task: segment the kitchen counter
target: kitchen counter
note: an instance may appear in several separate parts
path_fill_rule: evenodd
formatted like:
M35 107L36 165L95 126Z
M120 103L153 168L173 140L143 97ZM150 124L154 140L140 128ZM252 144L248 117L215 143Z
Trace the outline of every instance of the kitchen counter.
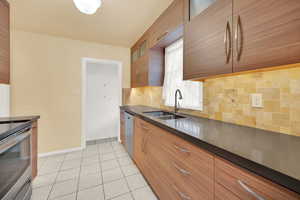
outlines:
M35 121L36 121L41 117L39 116L26 116L22 117L16 117L0 118L0 140L1 140L14 133L20 130L29 126Z
M187 118L172 120L163 120L143 114L145 112L162 110L161 109L144 106L121 106L120 109L125 111L174 134L208 151L237 165L269 180L300 194L300 137L292 136L275 132L267 131L259 129L242 126L204 118L181 114Z

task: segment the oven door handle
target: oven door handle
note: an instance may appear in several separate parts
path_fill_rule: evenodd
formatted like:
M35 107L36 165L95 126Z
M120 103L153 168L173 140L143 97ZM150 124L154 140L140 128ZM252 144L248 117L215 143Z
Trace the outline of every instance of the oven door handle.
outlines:
M0 143L0 154L1 154L25 139L30 136L31 132L30 133L31 128L27 128L17 132L11 136L10 136L2 141Z

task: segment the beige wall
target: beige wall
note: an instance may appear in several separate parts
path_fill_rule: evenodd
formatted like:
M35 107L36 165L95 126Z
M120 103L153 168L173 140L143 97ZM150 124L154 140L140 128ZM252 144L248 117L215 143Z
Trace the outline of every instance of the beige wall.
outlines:
M87 57L101 59L109 59L121 61L123 64L123 87L130 87L130 50L127 48L97 44L63 38L20 31L12 31L12 49L11 80L12 92L11 101L12 115L40 115L39 128L39 153L42 153L66 149L79 147L81 143L81 57Z
M291 65L292 68L265 72L259 72L205 80L204 85L204 112L188 110L182 111L187 113L208 118L242 125L264 129L283 133L291 135L300 136L300 64ZM147 87L132 89L127 95L126 104L137 105L148 105L168 109L163 104L161 87ZM250 93L263 93L263 98L264 108L251 108Z

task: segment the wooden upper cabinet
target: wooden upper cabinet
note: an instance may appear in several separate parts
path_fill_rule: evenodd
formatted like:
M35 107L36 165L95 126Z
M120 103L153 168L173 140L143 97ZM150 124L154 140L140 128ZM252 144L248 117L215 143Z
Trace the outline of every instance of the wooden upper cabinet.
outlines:
M300 0L234 0L234 26L236 36L234 40L234 72L257 69L266 67L297 63L300 63Z
M131 87L156 86L163 86L164 68L164 48L168 45L182 37L183 33L182 29L183 21L183 4L184 0L174 0L172 3L154 23L146 32L136 43L131 49Z
M165 38L175 30L181 25L183 24L183 18L184 20L183 13L183 6L184 0L174 0L173 2L167 9L156 21L149 30L150 31L149 44L149 48L155 47L159 42Z
M228 73L238 72L291 64L300 62L300 0L199 0L185 0L185 13L184 58L184 79L203 79L210 76L220 75Z
M9 5L6 0L0 0L0 83L9 84L10 80L10 29L9 10Z
M232 73L232 41L231 37L233 33L232 28L232 14L233 4L232 0L185 0L185 19L184 42L184 79L195 79L219 74Z

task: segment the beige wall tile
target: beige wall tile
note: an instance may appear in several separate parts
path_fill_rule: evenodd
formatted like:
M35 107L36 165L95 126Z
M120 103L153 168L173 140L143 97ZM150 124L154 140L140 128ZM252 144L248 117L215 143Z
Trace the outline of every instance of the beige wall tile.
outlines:
M259 72L205 80L204 83L204 111L182 110L180 111L192 115L199 116L222 121L279 132L287 134L300 136L300 64L296 64L293 68L264 72ZM131 89L129 105L146 105L168 109L173 108L163 106L162 95L162 87L144 87L146 88ZM264 108L251 108L251 93L263 93Z

